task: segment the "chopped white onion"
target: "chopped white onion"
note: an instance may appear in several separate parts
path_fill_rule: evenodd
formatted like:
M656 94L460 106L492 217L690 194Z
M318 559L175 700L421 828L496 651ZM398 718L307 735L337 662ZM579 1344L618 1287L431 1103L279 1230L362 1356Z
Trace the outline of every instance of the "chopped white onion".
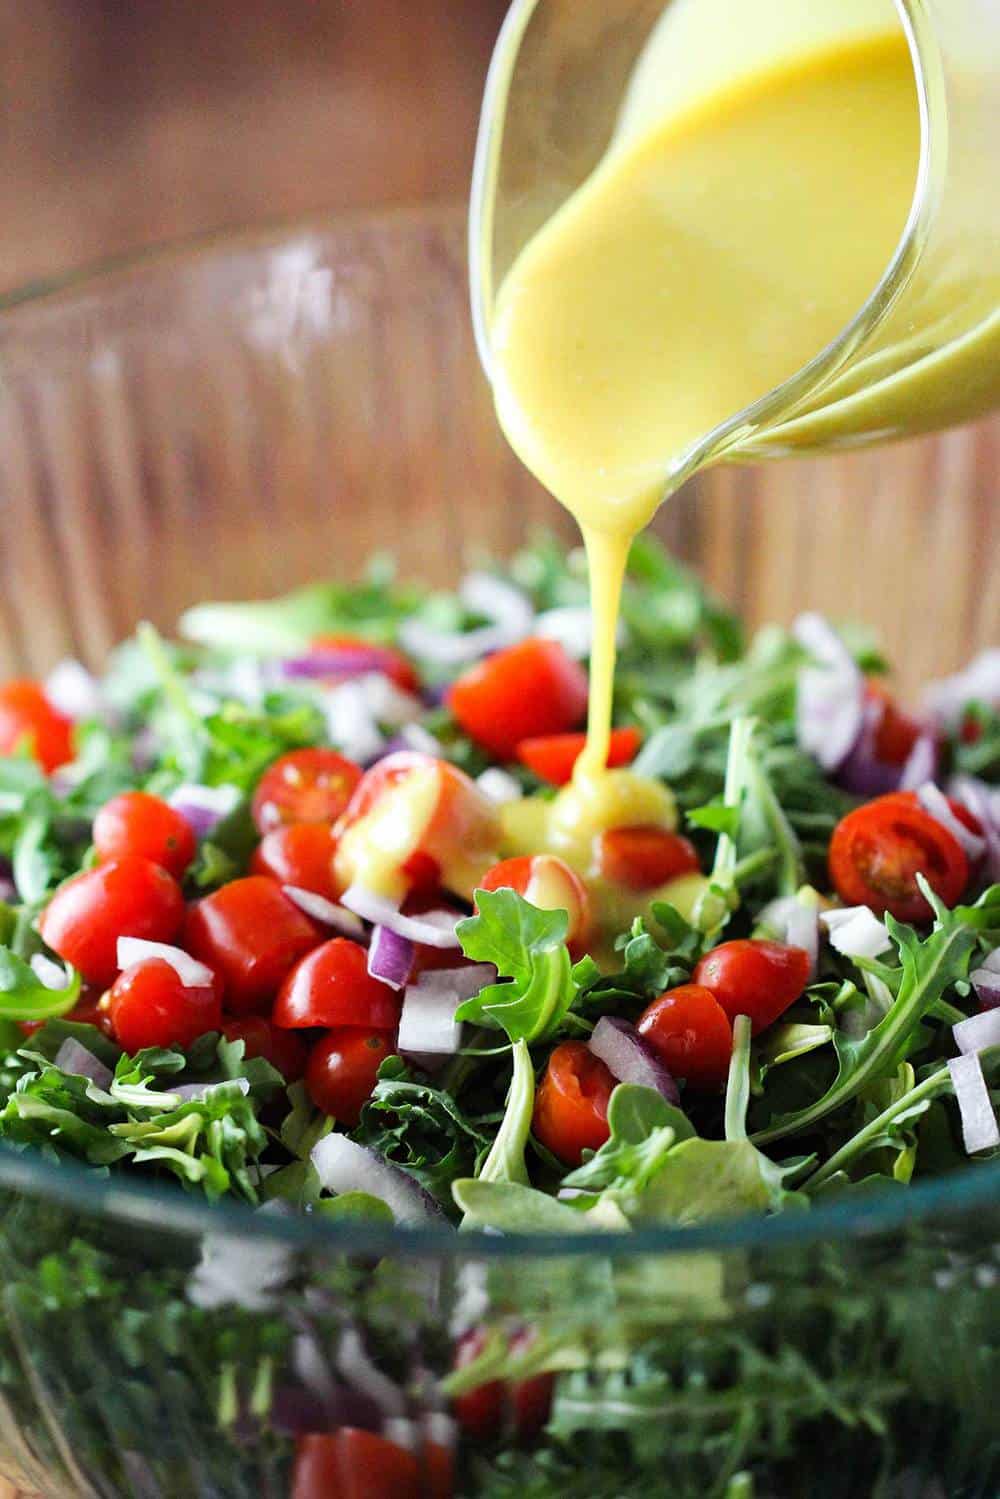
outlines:
M353 1388L374 1401L386 1418L399 1420L405 1416L406 1399L402 1389L373 1363L357 1330L349 1327L342 1333L335 1361L336 1370Z
M159 959L169 964L178 975L184 987L193 988L203 988L211 986L214 980L213 971L180 948L168 944L126 936L117 938L117 961L119 969L124 971L150 959Z
M530 633L533 622L533 610L527 597L512 585L489 574L477 572L467 575L460 585L459 594L462 603L469 612L483 615L491 624L471 631L451 633L435 630L420 620L411 618L403 622L399 630L400 643L410 654L440 665L458 665L518 642Z
M974 862L980 858L985 850L985 840L968 829L952 810L943 792L932 782L926 782L917 789L917 797L924 810L953 836L963 849L970 860Z
M900 791L915 790L925 783L933 781L938 769L939 751L938 741L934 735L922 732L917 738L901 770L898 785Z
M460 918L453 912L440 910L423 913L418 917L406 916L390 901L358 885L352 885L342 897L342 904L369 921L383 926L421 945L444 949L457 949L460 945L456 930L457 922Z
M30 966L35 975L46 989L54 991L62 991L68 988L70 981L70 974L63 966L42 954L38 953L33 955L30 960Z
M96 1056L73 1037L69 1037L61 1043L54 1057L54 1066L67 1073L88 1078L99 1088L106 1089L112 1080L113 1072Z
M101 717L105 708L103 696L97 680L80 661L72 658L65 658L56 665L45 679L44 686L45 697L57 711L74 720Z
M799 746L826 770L834 770L846 759L863 729L864 680L859 668L839 637L819 614L802 614L793 625L793 634L818 664L803 667L798 674L796 724Z
M777 933L780 940L791 946L799 947L807 952L810 962L810 977L815 974L818 961L819 943L818 913L814 906L807 904L794 895L773 900L762 912L760 919Z
M386 741L370 705L363 679L352 679L337 685L324 692L322 696L328 734L333 744L349 758L360 764L367 764L378 757L384 749Z
M376 1153L339 1134L333 1133L324 1137L312 1148L311 1159L323 1188L338 1194L353 1191L362 1191L383 1201L389 1208L398 1223L412 1225L441 1222L442 1216L440 1209L414 1179Z
M986 1083L978 1053L971 1053L948 1061L948 1067L960 1112L964 1145L968 1155L1000 1145L1000 1130Z
M968 808L980 820L987 846L988 878L1000 883L1000 790L975 777L964 775L952 777L948 787L948 794Z
M593 618L591 609L584 605L557 607L539 614L534 621L533 631L536 635L557 641L572 658L582 660L588 657L591 649L593 630Z
M960 1051L964 1054L979 1052L991 1046L1000 1046L1000 1009L989 1009L968 1017L953 1026L953 1036Z
M498 767L490 767L476 778L476 783L486 796L498 806L521 799L523 792L520 784L514 776Z
M399 731L399 737L407 748L416 752L436 757L440 757L442 753L442 746L439 740L419 723L411 722L402 726Z
M417 1422L407 1417L389 1416L382 1421L381 1435L398 1447L415 1454L420 1452L423 1442L423 1434Z
M307 915L321 924L330 926L341 934L359 941L367 941L365 928L362 921L355 913L317 893L292 885L282 885L282 891L289 900Z
M367 672L357 679L363 693L369 712L378 722L395 728L410 724L424 711L420 700L400 687L383 671Z
M852 958L876 958L891 948L892 944L887 928L866 905L841 909L820 912L820 921L826 929L831 946L843 955Z
M456 1421L444 1411L434 1410L424 1412L422 1419L423 1430L426 1441L452 1451L457 1446L458 1430Z
M189 1277L186 1289L187 1298L197 1306L209 1309L233 1303L251 1310L263 1310L270 1307L290 1276L294 1261L294 1253L284 1244L247 1235L241 1237L210 1233L203 1236L200 1261ZM272 1205L268 1205L259 1212L266 1213Z
M928 708L941 720L954 725L971 702L981 701L994 706L1000 705L1000 648L994 647L983 651L960 672L931 684L925 689L924 700Z
M406 988L400 1017L397 1045L401 1052L434 1055L453 1055L461 1045L462 1023L455 1020L455 1010L462 1001L454 986L441 973L430 970L420 975L417 981Z

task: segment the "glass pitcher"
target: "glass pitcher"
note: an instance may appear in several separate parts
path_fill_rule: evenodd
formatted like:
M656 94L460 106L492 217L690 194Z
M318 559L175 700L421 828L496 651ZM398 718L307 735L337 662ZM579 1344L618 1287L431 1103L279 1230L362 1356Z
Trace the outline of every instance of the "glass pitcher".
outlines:
M794 56L902 29L914 68L919 112L920 149L912 202L903 233L873 292L837 336L790 379L722 422L664 468L665 489L711 461L823 450L934 430L979 416L1000 403L1000 70L1000 6L989 0L671 0L514 0L497 44L486 89L475 168L470 225L470 263L474 325L483 366L491 371L491 322L495 292L520 249L588 176L644 109L673 110Z

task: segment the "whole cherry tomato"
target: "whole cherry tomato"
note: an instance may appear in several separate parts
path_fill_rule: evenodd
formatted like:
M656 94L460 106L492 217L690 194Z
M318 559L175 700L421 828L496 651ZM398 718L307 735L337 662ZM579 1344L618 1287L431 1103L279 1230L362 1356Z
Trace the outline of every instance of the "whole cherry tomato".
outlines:
M414 693L419 690L419 680L415 668L406 656L393 647L369 641L363 638L346 634L328 633L313 638L309 648L320 656L325 652L333 653L344 652L357 654L358 664L366 671L383 673L403 691Z
M73 758L73 722L58 711L48 699L41 684L33 679L15 679L0 685L0 754L9 755L25 746L46 772L50 773Z
M131 855L105 863L74 876L54 893L37 923L45 942L66 961L78 969L89 983L106 989L118 973L117 938L127 936L170 943L176 935L184 917L184 900L177 882L164 869L147 858Z
M530 856L520 856L503 861L487 871L480 883L480 888L491 891L509 887L533 905L544 910L564 910L568 913L567 945L577 953L583 952L591 926L590 899L582 880L570 866L554 855L542 854Z
M98 857L102 863L128 855L144 856L177 878L181 878L195 856L197 845L195 835L186 818L160 798L142 791L129 791L111 798L98 812L93 825L93 839Z
M371 1095L381 1063L395 1051L393 1031L370 1030L359 1027L340 1027L330 1031L313 1047L308 1060L305 1078L307 1090L316 1107L351 1128L357 1125L363 1105Z
M498 652L466 670L453 684L448 700L453 715L464 731L492 754L505 761L513 758L520 742L529 738L559 734L575 728L585 717L588 692L587 676L582 666L570 657L560 643L545 638L532 638Z
M343 1427L336 1432L303 1436L298 1439L290 1499L422 1499L421 1466L418 1457L407 1449L383 1437L363 1429Z
M398 1025L401 1001L393 988L368 974L366 949L350 939L336 937L312 950L296 964L284 981L272 1014L275 1026L294 1029L341 1026L360 1026L380 1031L393 1031Z
M291 751L279 757L263 774L254 793L251 806L254 823L262 835L284 824L315 822L333 824L343 813L362 774L360 767L331 749L319 747Z
M116 1038L126 1052L133 1053L147 1047L189 1047L204 1033L221 1029L221 985L213 982L203 986L186 986L172 966L162 958L149 958L120 973L110 991L109 1011Z
M319 929L287 898L273 880L255 875L231 881L190 907L185 928L185 945L191 953L218 974L224 983L224 1007L231 1013L239 1015L267 1010L283 980L300 957L323 940Z
M800 997L809 979L810 959L804 949L769 940L737 939L722 944L705 955L696 966L692 975L694 983L709 989L732 1022L741 1014L748 1016L752 1023L752 1033L756 1035L770 1025Z
M915 879L920 873L945 904L951 907L959 900L969 880L969 858L953 834L924 810L913 793L892 793L864 804L846 815L835 828L829 848L829 871L832 884L846 905L867 905L880 917L887 911L903 922L929 921L932 913Z
M685 1079L693 1089L713 1090L726 1083L732 1051L733 1037L730 1019L711 991L698 983L680 986L663 994L650 1003L637 1022L637 1029L647 1044L654 1050L674 1076Z
M700 867L697 853L692 843L682 835L651 825L614 828L601 835L599 865L601 874L609 883L639 890L657 888L680 876L698 871Z
M248 1015L241 1018L224 1022L222 1032L228 1041L243 1040L245 1059L261 1057L268 1062L289 1082L298 1081L304 1074L307 1057L307 1049L303 1039L291 1031L279 1029L260 1015Z
M330 827L323 823L300 823L279 827L266 834L253 855L250 868L253 874L267 876L284 885L290 885L313 892L330 900L336 900L340 893L335 880L333 867L337 841Z
M539 1141L566 1165L580 1165L584 1148L595 1150L608 1140L607 1107L616 1082L608 1068L581 1041L567 1041L555 1047L536 1095L532 1128Z
M583 731L523 739L516 747L516 758L542 780L552 785L561 786L570 781L577 760L585 747L586 735ZM606 763L609 768L626 767L634 759L642 741L641 733L635 726L612 729L608 757Z

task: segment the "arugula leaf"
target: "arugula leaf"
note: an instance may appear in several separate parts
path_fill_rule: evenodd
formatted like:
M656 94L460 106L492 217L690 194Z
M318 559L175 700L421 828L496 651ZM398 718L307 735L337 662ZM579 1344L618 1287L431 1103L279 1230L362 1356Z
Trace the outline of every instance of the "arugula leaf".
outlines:
M639 1201L637 1216L643 1220L664 1220L685 1225L746 1213L759 1213L807 1203L801 1194L788 1192L783 1182L799 1165L784 1167L774 1164L747 1140L714 1141L692 1138L677 1144L668 1154Z
M539 910L508 887L493 891L478 890L475 896L478 914L459 923L457 931L465 955L476 961L493 963L506 981L488 986L457 1009L455 1018L505 1030L512 1042L543 1040L555 1034L578 994L565 941L568 924L567 912Z
M81 991L82 981L80 973L71 968L67 968L68 982L64 989L50 989L43 984L29 964L7 947L0 947L0 1018L19 1022L48 1020L64 1015L75 1007Z
M622 954L623 967L615 973L605 975L590 958L583 959L573 968L573 978L580 992L573 1008L591 1014L633 1010L670 988L688 981L691 969L702 953L704 939L671 905L654 901L652 909L655 920L668 932L669 946L665 949L654 938L641 917L636 918L628 932L618 939L617 945Z
M628 1228L628 1221L613 1211L591 1215L562 1203L545 1193L519 1183L463 1179L453 1182L452 1189L454 1200L463 1213L463 1227L494 1228L504 1233L526 1234L549 1233L562 1235L605 1229Z
M619 1084L612 1093L608 1107L609 1139L579 1167L563 1178L563 1185L583 1192L612 1194L627 1214L637 1210L638 1201L662 1166L668 1153L678 1141L693 1137L693 1129L683 1112L668 1103L655 1090L631 1084Z
M478 1181L511 1182L529 1185L530 1181L525 1160L525 1151L531 1127L535 1092L535 1079L527 1044L523 1039L513 1045L513 1070L503 1118L489 1153L477 1174Z

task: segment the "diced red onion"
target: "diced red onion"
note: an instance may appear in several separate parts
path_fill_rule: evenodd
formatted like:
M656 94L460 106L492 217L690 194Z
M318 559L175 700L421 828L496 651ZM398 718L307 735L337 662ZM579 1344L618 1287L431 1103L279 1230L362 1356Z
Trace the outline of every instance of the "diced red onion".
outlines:
M834 909L820 913L820 922L826 928L830 945L843 955L852 958L876 958L891 948L892 944L887 928L867 906L856 906L843 909Z
M54 961L42 953L33 954L30 960L30 966L35 975L46 989L54 991L63 991L69 987L70 981L70 974L62 965Z
M383 925L376 925L373 930L369 949L367 966L369 974L397 990L403 988L411 970L415 953L414 942Z
M876 736L883 712L882 704L874 700L865 700L862 705L860 730L846 757L836 769L836 781L843 788L857 795L871 797L885 794L897 789L901 773L899 767L882 761L876 753Z
M933 782L927 782L917 790L917 797L923 809L952 835L964 850L971 862L975 862L981 857L986 848L985 839L969 830L951 809L945 796Z
M948 1068L960 1112L964 1145L968 1155L1000 1145L1000 1130L986 1083L978 1053L971 1053L948 1061Z
M16 901L18 897L18 893L13 880L9 875L0 875L0 901L7 903L12 903Z
M242 798L239 790L231 784L211 787L194 783L186 783L176 788L168 797L168 803L186 819L198 838L203 838L212 832L217 825L234 811Z
M501 805L521 799L523 794L521 786L515 777L498 767L490 767L476 778L476 783L483 792L494 804Z
M775 931L779 939L786 944L803 949L809 956L811 978L815 973L818 960L819 944L818 913L814 907L806 904L794 895L773 900L762 912L760 919Z
M169 964L181 980L183 986L189 988L204 988L212 986L214 979L213 971L180 948L169 944L126 936L117 939L117 961L119 969L124 971L150 959L159 959Z
M1000 1009L991 1008L969 1017L953 1026L953 1036L960 1051L964 1054L979 1052L990 1046L1000 1046Z
M375 1365L368 1354L360 1335L355 1328L348 1328L342 1333L335 1360L337 1372L355 1389L376 1403L386 1419L400 1419L405 1417L407 1404L404 1392L393 1380Z
M436 910L423 913L418 917L406 916L390 901L359 885L353 885L343 894L342 903L357 914L421 945L444 949L457 949L460 945L456 930L459 917L452 911Z
M983 651L961 672L931 684L925 689L924 700L929 710L940 720L949 725L956 724L971 703L979 701L995 706L1000 705L1000 648L994 647Z
M441 972L430 970L421 974L417 981L406 988L400 1019L397 1042L400 1052L432 1057L455 1054L461 1043L462 1024L455 1020L455 1012L462 1001L454 985Z
M796 721L798 744L827 771L835 770L844 763L863 730L864 679L853 658L838 636L819 614L811 613L800 615L793 625L793 634L818 664L803 667L798 676Z
M317 647L303 654L285 658L278 663L280 674L289 679L319 679L355 677L375 672L385 673L388 658L385 652L376 645L359 644L349 646L329 646Z
M533 610L527 597L511 584L486 573L471 573L463 581L459 590L460 599L469 612L483 615L492 622L488 625L468 632L445 632L436 630L416 618L407 619L400 628L400 642L409 653L439 665L458 665L516 643L530 633L533 621Z
M966 806L980 822L986 844L988 877L994 881L1000 881L1000 790L977 778L966 775L952 777L948 787L948 794Z
M936 736L926 732L919 735L899 775L897 789L902 791L915 790L925 783L935 781L938 772L940 755L940 745Z
M342 1134L328 1134L315 1145L311 1153L311 1159L323 1188L338 1194L353 1191L364 1192L381 1200L390 1208L397 1222L406 1225L441 1224L443 1217L440 1208L412 1177L373 1151L352 1141Z
M64 1072L90 1079L99 1088L106 1089L112 1080L114 1074L101 1060L74 1038L69 1037L61 1043L54 1057L54 1066Z
M997 949L984 958L980 966L969 975L972 984L980 1004L984 1009L991 1010L1000 1006L1000 949Z
M44 686L45 697L59 712L74 720L102 717L105 706L100 687L96 679L79 660L66 657L56 665L45 679Z
M362 942L367 941L366 930L361 920L355 913L315 892L291 885L283 885L282 890L286 897L302 911L320 924L329 926L343 935Z
M221 1089L229 1089L235 1085L237 1091L246 1096L250 1090L250 1084L248 1078L241 1077L233 1079L211 1082L195 1082L169 1087L169 1093L185 1102L203 1102Z
M603 1062L618 1081L652 1088L668 1101L675 1104L679 1101L679 1092L673 1078L667 1069L652 1052L629 1022L617 1017L602 1016L598 1021L588 1043L590 1051Z

